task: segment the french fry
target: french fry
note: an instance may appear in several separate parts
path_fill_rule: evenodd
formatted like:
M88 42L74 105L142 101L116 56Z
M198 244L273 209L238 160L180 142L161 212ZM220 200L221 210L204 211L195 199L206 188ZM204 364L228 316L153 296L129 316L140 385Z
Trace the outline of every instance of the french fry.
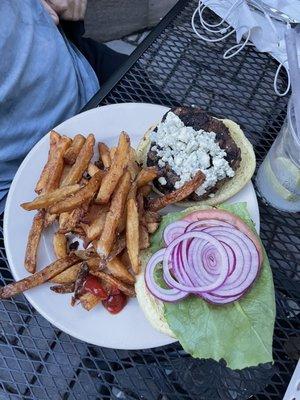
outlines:
M32 201L30 202L22 203L21 206L24 209L28 211L45 208L47 208L56 203L77 192L81 187L79 184L74 184L76 185L67 186L60 188L56 189L53 191L49 193L44 194L37 197Z
M54 154L49 164L49 174L45 188L44 193L48 193L59 187L62 174L64 166L64 160L63 158L66 151L70 145L71 139L65 136L62 136L58 143ZM76 183L78 182L73 182Z
M123 249L125 250L121 253L120 258L125 267L128 269L132 268L128 253L127 249Z
M107 262L107 268L110 273L115 277L118 278L124 282L130 284L134 284L135 280L134 278L128 270L123 264L121 260L117 257L116 257L112 260Z
M101 271L91 271L91 274L99 278L105 282L113 286L115 286L121 291L125 294L130 297L134 297L135 296L135 292L134 287L129 285L114 277Z
M118 147L111 147L110 152L110 156L111 160L113 160L115 156L117 148Z
M80 134L77 134L74 138L69 148L66 152L64 156L64 160L67 165L73 165L75 162L80 152L80 151L84 144L86 139L85 138L85 137Z
M62 259L57 260L42 270L31 275L21 280L0 288L0 299L6 299L30 289L48 281L74 264L78 261L78 257L74 254L72 254Z
M205 179L205 175L200 171L199 171L192 180L187 182L180 188L176 190L161 197L156 198L152 199L148 202L148 209L151 211L158 211L166 206L183 200L189 196L193 192L203 183Z
M99 188L104 173L99 170L88 182L84 187L77 192L71 197L65 199L50 207L48 212L51 214L59 214L63 212L71 211L85 203L91 200Z
M56 293L63 294L70 293L74 292L75 287L75 283L70 283L66 284L52 286L51 285L50 290L54 291Z
M102 211L100 215L95 219L93 223L84 227L86 235L87 241L90 242L96 239L99 239L104 227L107 213L109 208L105 205L102 209Z
M107 257L110 252L111 251L116 238L118 224L122 214L130 187L131 181L130 177L130 173L126 171L120 180L120 182L116 190L113 195L109 211L106 216L104 227L99 240L97 244L97 251L100 257Z
M127 202L127 210L126 233L126 244L129 257L134 273L137 274L140 272L139 248L139 216L136 201L134 198L129 198Z
M147 231L151 234L153 234L158 229L159 225L159 223L157 222L150 222L146 224L147 228Z
M139 172L139 173L136 179L136 184L138 188L140 188L148 184L154 180L158 175L158 172L156 168L154 167L148 167L143 169Z
M31 228L29 233L27 245L25 255L25 267L28 272L33 273L36 271L36 266L38 246L39 244L45 220L45 211L39 211L35 216L33 220Z
M88 174L92 177L93 176L99 171L99 169L95 164L91 163L89 163L87 170Z
M109 207L109 205L101 205L93 203L91 203L87 212L83 217L80 222L83 222L84 224L91 225L99 216L108 211Z
M64 217L59 221L61 222L59 230L60 233L64 233L73 232L79 228L82 228L82 226L79 226L80 222L86 213L88 209L89 205L89 203L87 202L76 208L70 212L68 213L63 213L59 215Z
M139 249L142 250L143 250L149 247L150 245L150 240L148 231L146 226L142 224L140 224L139 227Z
M85 310L89 311L92 309L102 301L100 297L88 292L79 297L80 303Z
M154 222L158 223L160 222L162 217L161 216L158 212L154 212L147 210L144 215L144 219L146 223L154 223Z
M76 302L79 298L82 292L83 286L88 275L89 271L88 264L87 266L86 262L83 262L76 278L74 288L74 293L71 299L71 306L74 306Z
M107 255L106 261L108 261L112 260L117 256L125 249L126 245L126 240L124 235L120 235L115 242L113 247L111 251L108 256Z
M101 142L99 142L98 145L99 155L105 169L106 169L110 168L111 164L110 150L109 149L107 145Z
M65 186L77 183L79 182L88 166L93 155L93 150L95 142L94 134L90 134L87 138L79 153L77 158L75 162L70 170L68 174L62 182L62 186Z
M129 154L130 142L129 136L124 132L120 134L118 146L111 166L104 178L100 187L99 192L97 196L95 201L98 203L106 203L108 202L118 183L123 174L124 170L128 163L129 159L128 154Z
M53 244L54 252L56 256L58 259L66 257L68 255L67 244L67 239L65 235L60 233L56 232L53 237Z
M43 169L35 188L35 192L38 194L42 193L44 191L49 175L50 169L50 165L52 165L52 160L56 151L57 146L59 141L61 137L57 132L51 130L50 135L50 146L48 155L48 159Z
M130 173L132 181L134 181L139 173L140 172L140 168L136 160L137 159L136 155L136 151L131 147L130 149L130 153L128 165L128 169Z
M123 211L119 220L118 227L117 226L117 231L119 234L123 232L126 226L126 210L123 210Z
M59 284L67 284L75 282L78 273L82 267L83 260L78 263L73 265L72 266L61 273L57 275L53 278L52 277L51 282ZM100 262L100 258L95 256L88 259L84 261L88 266L90 270L96 270L99 268Z
M141 187L140 186L139 193L144 197L146 197L151 193L152 189L151 185L150 184L146 184L148 185L145 185Z
M96 257L97 255L97 253L93 247L90 247L90 248L83 250L78 250L74 251L74 254L81 260L87 261L88 259L92 257Z

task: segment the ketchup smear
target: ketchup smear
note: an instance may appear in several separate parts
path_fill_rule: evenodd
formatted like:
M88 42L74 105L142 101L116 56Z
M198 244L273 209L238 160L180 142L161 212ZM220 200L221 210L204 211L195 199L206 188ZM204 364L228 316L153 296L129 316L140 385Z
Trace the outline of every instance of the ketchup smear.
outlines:
M127 298L117 287L112 287L108 293L103 287L99 279L94 276L89 274L86 279L83 286L83 291L91 293L96 296L101 298L103 305L110 313L115 314L119 313L123 309L127 302Z

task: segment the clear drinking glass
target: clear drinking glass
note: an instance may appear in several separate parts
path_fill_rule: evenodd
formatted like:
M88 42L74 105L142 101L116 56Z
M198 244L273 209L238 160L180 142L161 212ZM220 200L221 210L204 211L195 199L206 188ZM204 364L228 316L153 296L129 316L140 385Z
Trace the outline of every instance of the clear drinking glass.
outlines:
M300 211L300 131L297 136L294 111L293 105L290 98L288 106L287 116L281 129L277 137L260 167L257 174L256 183L259 191L263 198L271 205L278 209L291 212L295 212Z

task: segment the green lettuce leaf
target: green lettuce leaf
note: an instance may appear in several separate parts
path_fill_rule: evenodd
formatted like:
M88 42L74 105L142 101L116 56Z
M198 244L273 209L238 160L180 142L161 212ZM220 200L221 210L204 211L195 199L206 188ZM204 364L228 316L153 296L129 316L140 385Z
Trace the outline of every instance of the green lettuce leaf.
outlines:
M264 260L260 274L247 294L240 300L231 304L222 306L212 305L197 297L191 295L186 299L176 303L164 303L164 312L167 322L186 352L197 358L211 358L217 361L223 358L231 369L242 369L246 367L255 366L261 363L273 362L272 353L272 343L275 315L275 298L272 274L267 256L264 251ZM151 249L153 253L163 247L162 233L166 225L173 221L181 218L192 210L169 214L164 217L159 230L152 236ZM246 203L238 203L233 205L223 205L218 207L238 215L242 219L255 231L254 225L247 210Z

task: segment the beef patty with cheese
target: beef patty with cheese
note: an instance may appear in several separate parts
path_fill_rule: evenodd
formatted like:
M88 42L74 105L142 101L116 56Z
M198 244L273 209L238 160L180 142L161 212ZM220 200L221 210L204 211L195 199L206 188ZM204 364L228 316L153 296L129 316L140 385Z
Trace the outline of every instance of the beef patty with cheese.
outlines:
M177 107L170 110L164 115L161 121L156 127L149 130L139 145L138 152L144 165L157 167L159 171L159 176L154 183L155 189L161 193L166 194L178 189L186 182L191 180L200 169L206 177L204 182L187 200L194 204L200 202L211 205L218 204L237 192L250 180L255 168L255 156L251 145L244 135L239 126L230 120L220 120L211 116L200 108L188 107Z
M204 142L207 137L203 132L211 134L212 139L224 153L223 159L227 162L229 167L227 172L221 173L213 179L210 185L197 193L195 191L190 197L191 200L199 200L204 199L213 194L221 187L224 182L232 177L240 164L241 158L241 151L230 135L229 130L223 122L212 117L200 108L179 107L171 110L165 114L160 125L154 129L155 135L162 125L167 125L167 119L176 122L176 116L184 125L182 128L176 129L174 133L175 137L175 146L183 147L181 152L173 153L174 157L182 152L185 158L184 162L190 165L190 173L188 178L192 178L199 169L206 173L213 168L214 156ZM153 183L159 191L165 194L170 192L179 187L188 179L182 180L180 175L181 167L177 168L175 173L169 161L159 162L163 158L159 155L164 153L164 148L160 147L159 143L151 140L151 146L147 156L147 166L154 166L158 167L160 178ZM197 162L198 153L206 152L208 159L202 166L201 161ZM191 128L186 137L187 143L180 138L180 131L189 127ZM196 145L192 146L190 141L195 137ZM171 150L169 159L173 156ZM201 144L203 136L203 142L201 147ZM169 149L173 146L167 146ZM217 150L214 147L213 151ZM195 157L195 162L192 161ZM176 165L176 158L174 162Z

